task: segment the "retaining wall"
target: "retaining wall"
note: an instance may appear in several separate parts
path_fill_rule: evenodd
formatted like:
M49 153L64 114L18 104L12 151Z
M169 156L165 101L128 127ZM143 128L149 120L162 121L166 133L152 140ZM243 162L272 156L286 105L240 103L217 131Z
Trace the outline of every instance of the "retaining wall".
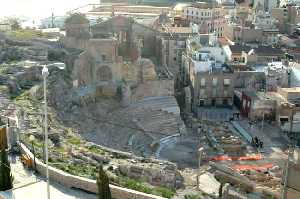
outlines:
M63 171L50 166L48 167L49 173L49 179L53 181L57 182L67 187L71 187L80 189L94 193L98 193L96 182L97 181L69 174ZM111 192L114 199L167 199L162 197L161 197L143 193L129 189L124 188L113 185L110 185ZM42 176L46 176L46 165L39 160L40 159L36 159L36 166L37 170ZM33 155L30 151L23 143L19 143L21 150L22 153L27 155L33 159Z

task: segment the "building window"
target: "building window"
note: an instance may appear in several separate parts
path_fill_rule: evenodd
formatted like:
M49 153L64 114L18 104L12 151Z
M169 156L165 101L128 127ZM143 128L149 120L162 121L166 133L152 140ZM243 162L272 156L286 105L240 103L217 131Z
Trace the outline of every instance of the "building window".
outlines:
M211 105L214 106L216 105L216 99L212 99L211 101Z
M217 89L214 88L212 91L212 96L215 97L217 96Z
M224 90L224 97L230 97L228 95L228 91L226 90Z
M101 55L102 61L106 61L106 55L103 54Z
M200 82L200 86L203 87L204 87L206 83L205 78L201 78Z
M205 102L204 104L205 101L202 99L200 99L199 102L199 106L204 106Z
M178 59L175 57L172 59L175 61Z
M199 93L199 97L203 98L205 94L205 89L200 89Z
M223 99L223 105L226 106L228 105L228 100L227 99Z
M224 86L230 86L231 82L231 80L229 79L224 79Z
M212 84L213 86L217 86L218 82L218 79L217 78L213 78Z

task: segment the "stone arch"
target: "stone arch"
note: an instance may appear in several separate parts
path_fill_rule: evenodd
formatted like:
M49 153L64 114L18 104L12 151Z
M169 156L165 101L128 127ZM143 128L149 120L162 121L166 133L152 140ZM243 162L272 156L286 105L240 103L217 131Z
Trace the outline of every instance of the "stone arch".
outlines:
M112 72L110 68L111 67L104 65L106 66L102 66L98 69L96 75L97 73L97 80L102 81L108 81L112 80Z

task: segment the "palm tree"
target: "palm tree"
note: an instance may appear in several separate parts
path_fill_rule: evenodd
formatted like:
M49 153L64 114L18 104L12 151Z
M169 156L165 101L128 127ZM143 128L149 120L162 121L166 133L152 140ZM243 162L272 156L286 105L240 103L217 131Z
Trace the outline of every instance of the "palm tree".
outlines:
M11 173L11 170L10 165L8 159L8 155L6 150L2 150L1 152L0 150L0 191L5 191L13 188L13 177Z
M109 185L109 179L104 170L103 169L102 164L99 168L97 180L98 192L98 199L112 199L110 190Z

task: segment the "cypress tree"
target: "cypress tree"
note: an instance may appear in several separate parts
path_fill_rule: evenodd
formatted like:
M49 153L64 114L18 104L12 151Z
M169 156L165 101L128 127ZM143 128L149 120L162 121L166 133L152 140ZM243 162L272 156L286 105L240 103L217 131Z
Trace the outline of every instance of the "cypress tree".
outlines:
M109 185L109 179L102 167L101 165L98 170L97 182L98 190L98 199L112 199L110 190Z
M6 150L2 150L1 152L0 150L0 191L5 191L13 188L13 178L11 172L10 164L8 160L8 155Z

